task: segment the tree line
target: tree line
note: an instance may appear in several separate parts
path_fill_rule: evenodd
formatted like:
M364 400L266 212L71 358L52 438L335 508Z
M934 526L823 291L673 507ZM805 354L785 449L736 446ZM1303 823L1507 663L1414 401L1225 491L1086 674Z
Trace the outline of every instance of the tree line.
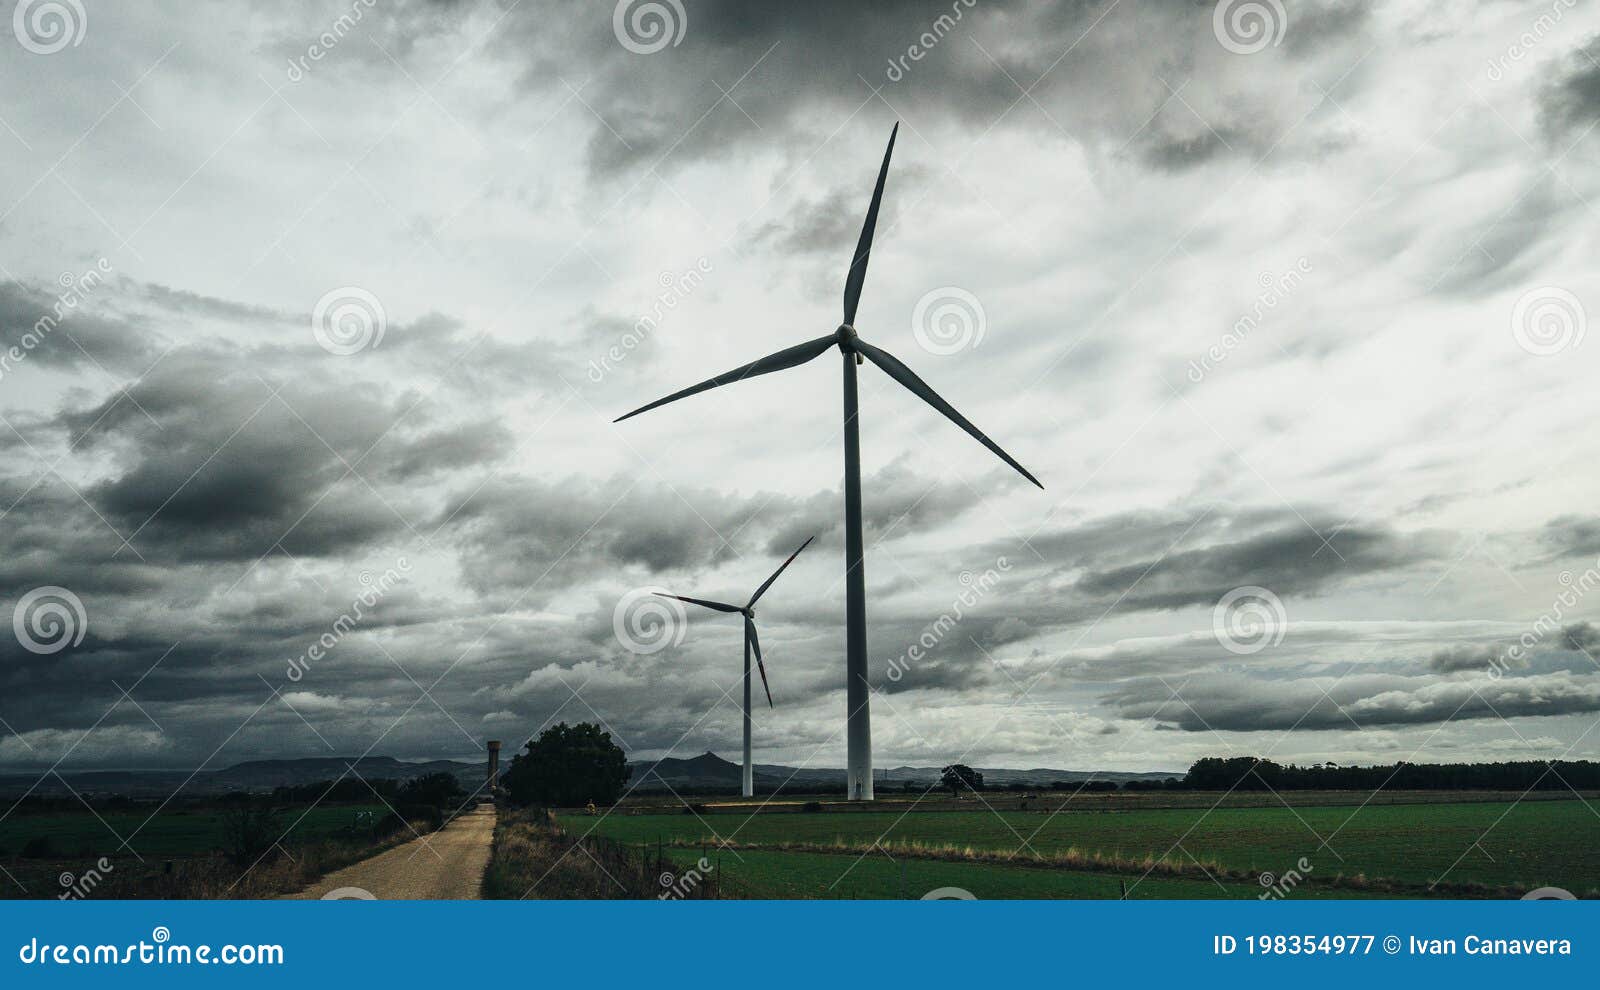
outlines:
M1600 763L1589 761L1524 761L1485 763L1421 764L1402 762L1387 765L1343 766L1330 762L1307 766L1285 765L1250 757L1207 757L1194 762L1179 785L1182 789L1259 791L1270 790L1375 790L1381 787L1396 790L1536 790L1547 791L1600 789Z

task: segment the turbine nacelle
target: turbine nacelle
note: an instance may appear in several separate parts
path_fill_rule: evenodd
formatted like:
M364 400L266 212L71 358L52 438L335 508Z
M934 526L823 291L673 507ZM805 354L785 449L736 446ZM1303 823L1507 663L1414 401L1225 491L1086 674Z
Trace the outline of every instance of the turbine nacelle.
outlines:
M851 325L847 323L839 326L836 330L834 336L842 353L854 354L857 365L865 364L865 358L855 347L859 339L856 329Z

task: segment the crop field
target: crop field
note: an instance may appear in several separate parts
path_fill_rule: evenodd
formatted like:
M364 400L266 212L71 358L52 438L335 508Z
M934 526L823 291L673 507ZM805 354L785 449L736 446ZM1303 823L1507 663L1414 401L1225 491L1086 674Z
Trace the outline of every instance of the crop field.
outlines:
M223 812L215 809L168 809L151 816L151 810L93 813L89 811L34 814L13 814L0 823L0 858L17 855L29 840L44 838L55 856L96 858L100 856L130 855L126 849L119 849L121 838L130 838L129 845L143 858L193 855L211 851L223 845ZM353 825L359 811L381 816L386 810L381 804L316 807L307 812L287 838L306 842L326 837ZM296 808L283 815L286 829L302 812Z
M956 886L990 897L1116 897L1124 880L1141 896L1188 897L1258 896L1265 888L1260 874L1301 873L1305 881L1289 896L1493 896L1541 886L1557 886L1581 895L1600 890L1600 814L1591 800L1463 801L1456 798L1426 803L1237 807L1045 812L977 810L954 811L721 813L642 814L624 810L602 818L566 816L563 823L575 833L589 831L624 842L680 850L683 863L720 855L726 879L743 884L753 896L878 897L918 896L936 886Z

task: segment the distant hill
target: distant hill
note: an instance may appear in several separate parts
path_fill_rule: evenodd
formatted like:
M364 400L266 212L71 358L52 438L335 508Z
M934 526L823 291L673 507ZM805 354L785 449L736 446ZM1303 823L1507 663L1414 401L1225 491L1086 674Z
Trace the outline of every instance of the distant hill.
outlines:
M650 791L738 787L741 780L741 766L709 752L688 759L668 757L655 761L630 764L630 786L639 791ZM1155 780L1184 776L1184 771L1154 772L1079 771L1042 768L1030 769L977 768L988 785L1048 786L1056 782ZM757 763L754 768L755 789L769 791L781 786L792 791L802 791L809 786L843 786L846 771L839 768L798 767ZM943 768L902 766L873 772L875 783L912 783L932 785L940 779Z

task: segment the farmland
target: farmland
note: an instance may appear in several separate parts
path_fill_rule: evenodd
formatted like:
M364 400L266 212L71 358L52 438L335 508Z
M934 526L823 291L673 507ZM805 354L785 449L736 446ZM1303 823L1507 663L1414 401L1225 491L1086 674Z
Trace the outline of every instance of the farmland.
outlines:
M409 830L382 823L385 809L381 803L280 808L271 837L282 836L269 852L249 857L248 867L228 860L227 810L213 805L134 809L18 811L0 822L0 898L80 897L260 897L294 889L328 869L337 868L410 834Z
M49 848L59 855L91 859L104 855L129 855L128 849L119 849L122 838L130 838L128 845L144 858L181 856L213 850L223 846L223 811L216 808L167 808L153 814L147 811L60 812L37 814L15 814L0 822L0 857L17 853L29 840L42 837L48 840ZM386 810L382 804L316 807L306 812L289 833L289 838L305 841L323 839L350 827L360 812L379 816ZM285 820L293 823L299 811Z
M1557 886L1582 894L1600 889L1600 819L1590 800L1473 800L1450 794L1410 803L1367 804L1347 794L1339 805L1318 794L1303 802L1214 807L1146 807L1127 810L1001 810L968 805L965 810L794 811L793 806L700 805L691 813L622 807L606 817L565 816L565 826L638 846L655 845L682 853L684 863L719 854L725 876L759 897L893 897L956 885L990 897L1116 897L1124 880L1138 896L1241 897L1261 894L1261 874L1304 873L1305 880L1291 896L1502 896L1541 886Z

